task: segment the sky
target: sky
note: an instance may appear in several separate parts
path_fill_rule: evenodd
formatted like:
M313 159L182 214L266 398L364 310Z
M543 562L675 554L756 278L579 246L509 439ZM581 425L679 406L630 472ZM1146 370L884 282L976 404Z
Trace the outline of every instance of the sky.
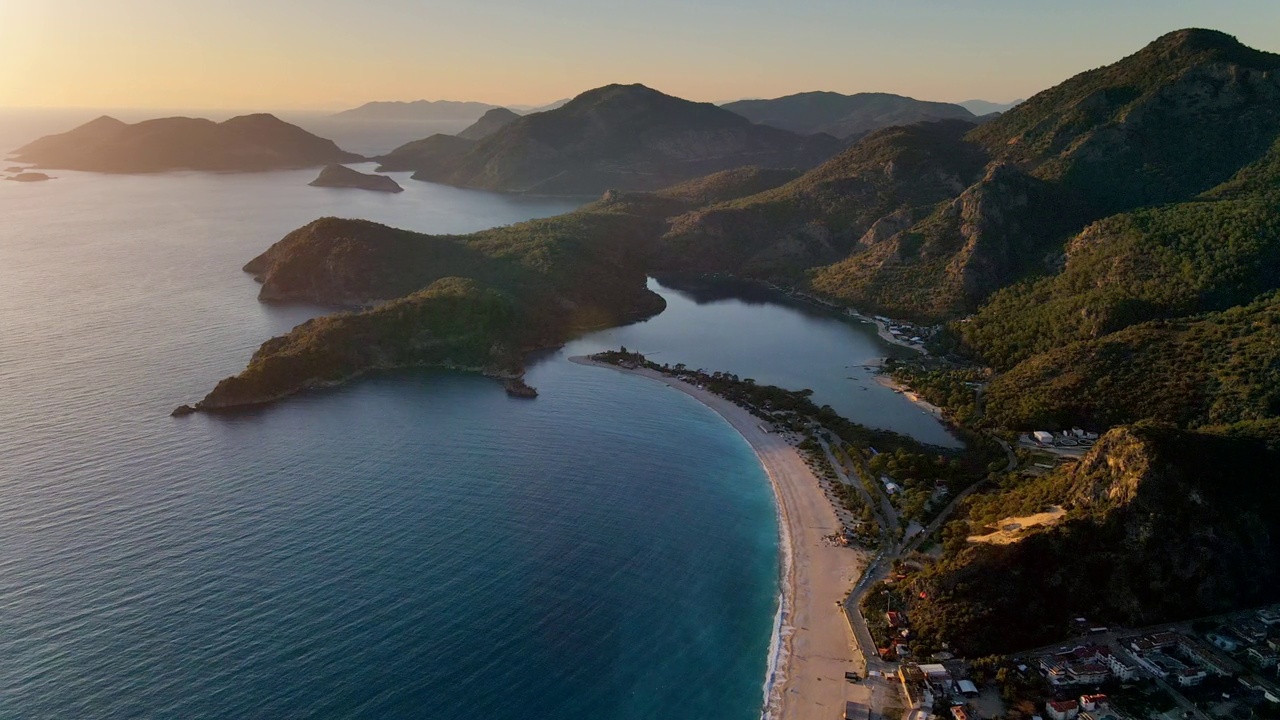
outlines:
M342 109L373 100L454 99L514 105L540 105L605 84L638 82L687 99L719 102L750 97L773 97L810 90L894 92L932 101L1021 99L1079 72L1118 60L1166 32L1186 27L1209 27L1231 33L1252 47L1280 52L1280 0L1261 0L561 0L0 0L0 107L171 108L290 110Z

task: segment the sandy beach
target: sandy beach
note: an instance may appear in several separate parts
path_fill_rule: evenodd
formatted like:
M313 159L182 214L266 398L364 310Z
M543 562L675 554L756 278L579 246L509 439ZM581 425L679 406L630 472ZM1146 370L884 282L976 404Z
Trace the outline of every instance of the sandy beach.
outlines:
M905 398L926 412L945 422L946 418L941 408L925 400L909 387L900 383L887 374L881 373L876 375L876 382L891 389L902 392Z
M784 610L780 662L766 716L786 720L832 720L842 716L845 700L857 699L860 686L846 682L844 673L851 670L865 671L850 628L840 605L863 570L866 557L859 551L830 544L825 538L842 529L832 507L800 453L780 435L761 430L761 421L739 406L699 388L648 369L626 369L576 356L573 362L647 377L695 398L724 417L752 445L772 483L777 498L784 542L790 551L783 584Z

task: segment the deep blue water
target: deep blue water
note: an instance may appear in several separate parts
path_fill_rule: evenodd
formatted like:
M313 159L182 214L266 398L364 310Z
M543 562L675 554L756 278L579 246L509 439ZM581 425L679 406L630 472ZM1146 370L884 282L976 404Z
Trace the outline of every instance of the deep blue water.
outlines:
M423 231L460 232L566 210L564 203L473 193L406 181L407 192L396 196L306 188L313 172L113 177L58 172L58 181L0 187L0 717L363 718L758 718L778 590L776 513L767 480L746 443L709 409L655 382L567 363L561 353L535 364L529 378L543 393L535 402L510 399L490 380L462 374L423 372L382 376L231 418L168 418L167 413L241 368L257 344L322 310L260 305L241 265L288 231L322 214L364 217ZM878 346L860 329L782 306L727 299L701 304L666 290L672 309L654 320L575 342L566 352L651 340L690 364L710 327L767 318L770 332L818 337L859 361ZM738 366L725 346L726 369L819 376L821 363L770 364L763 350L742 347ZM884 416L911 417L902 398L889 394ZM848 388L830 379L833 397Z

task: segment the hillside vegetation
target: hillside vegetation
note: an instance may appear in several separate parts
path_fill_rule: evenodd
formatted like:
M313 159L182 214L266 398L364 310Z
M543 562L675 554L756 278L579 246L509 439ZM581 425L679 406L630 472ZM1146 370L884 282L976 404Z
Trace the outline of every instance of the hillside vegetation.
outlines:
M981 307L993 293L1014 282L1058 270L1067 241L1094 222L1115 214L1173 202L1187 202L1235 178L1237 194L1259 184L1242 171L1251 166L1265 176L1267 152L1280 136L1280 56L1254 50L1219 32L1194 29L1171 33L1112 65L1080 74L1024 102L994 120L948 137L946 130L915 130L935 135L923 162L904 162L880 150L892 140L912 144L900 128L869 135L841 156L779 190L690 214L673 225L673 238L689 268L803 281L831 300L904 317L932 321L959 317ZM943 122L918 126L953 129L958 126Z
M1146 425L1113 430L1078 465L974 501L968 520L949 524L944 558L913 578L909 592L902 593L919 639L916 648L940 647L942 643L971 656L1014 651L1055 642L1067 634L1071 618L1081 616L1136 626L1209 614L1280 600L1280 565L1275 562L1280 545L1280 488L1272 471L1280 455L1256 438L1185 432L1162 426ZM966 543L965 536L989 531L991 519L1040 510L1051 504L1067 509L1064 521L1035 530L1015 544Z
M729 272L758 277L799 276L808 268L837 260L861 247L873 246L910 224L934 204L957 193L974 180L987 159L980 147L964 142L963 135L973 126L960 120L886 129L871 135L829 161L782 186L750 196L708 206L674 218L664 241L663 267L692 272Z
M993 424L1010 428L1090 426L1107 426L1154 418L1188 427L1226 424L1280 417L1280 297L1272 293L1251 304L1188 319L1160 320L1141 324L1092 340L1075 343L1028 359L995 379L988 390L988 417Z

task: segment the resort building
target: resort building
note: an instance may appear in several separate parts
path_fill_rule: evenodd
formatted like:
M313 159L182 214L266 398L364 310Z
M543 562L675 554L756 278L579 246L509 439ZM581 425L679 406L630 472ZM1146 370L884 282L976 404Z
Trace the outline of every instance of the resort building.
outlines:
M1088 712L1093 712L1097 711L1108 703L1108 697L1104 694L1093 694L1089 695L1082 695L1079 700L1081 710Z
M1076 700L1051 700L1046 703L1045 707L1047 716L1053 720L1075 720L1079 714L1079 706Z

